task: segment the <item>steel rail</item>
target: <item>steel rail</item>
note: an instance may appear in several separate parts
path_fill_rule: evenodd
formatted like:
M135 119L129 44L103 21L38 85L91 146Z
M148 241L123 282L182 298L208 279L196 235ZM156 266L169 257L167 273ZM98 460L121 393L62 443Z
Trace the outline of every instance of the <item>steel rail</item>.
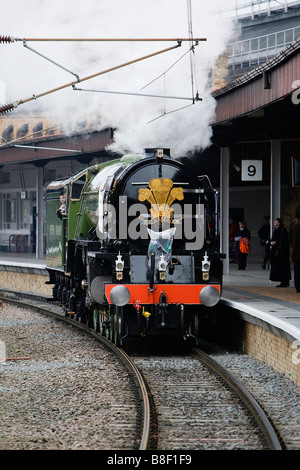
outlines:
M129 366L134 372L139 384L140 394L142 395L143 403L143 411L144 409L143 418L143 429L141 442L138 450L149 450L150 436L151 418L150 407L150 403L147 388L141 373L137 367L124 350L120 348L116 348L120 351L118 352L123 355L125 361L127 361L123 363L131 365Z
M217 374L221 376L238 395L242 400L250 411L255 420L262 432L271 450L283 450L280 442L276 434L272 425L262 409L255 399L236 378L232 375L222 366L202 351L196 348L194 352L199 358L203 362L210 368L214 370Z
M151 416L150 402L146 385L140 371L124 350L116 346L106 338L85 324L74 320L39 304L24 301L12 296L25 295L21 293L12 291L7 291L0 289L0 299L25 307L31 308L37 311L55 318L65 323L68 323L89 334L110 349L122 362L132 376L137 385L138 393L142 400L143 406L143 421L141 438L138 450L148 450L150 442ZM50 300L47 297L43 298L41 296L33 294L27 295L28 299L43 301Z

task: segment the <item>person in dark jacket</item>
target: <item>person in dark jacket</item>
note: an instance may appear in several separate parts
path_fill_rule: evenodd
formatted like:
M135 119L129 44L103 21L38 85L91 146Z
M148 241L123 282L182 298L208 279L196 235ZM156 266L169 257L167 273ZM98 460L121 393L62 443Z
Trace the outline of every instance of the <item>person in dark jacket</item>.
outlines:
M265 254L264 259L262 265L262 269L265 269L267 261L270 259L270 219L271 218L267 217L266 218L268 221L268 223L262 226L257 232L260 239L260 244L265 247Z
M232 263L236 262L235 249L235 239L237 228L232 218L229 218L229 254L230 262Z
M289 243L288 230L284 227L280 218L277 218L274 222L274 229L270 243L271 248L270 253L270 260L271 264L270 275L270 281L278 281L281 283L275 287L288 287L291 279L291 275L289 255Z
M60 201L61 205L57 211L57 216L61 219L62 219L62 215L66 213L66 195L63 191L60 195Z
M297 212L294 223L290 226L289 235L290 242L291 246L291 257L293 261L294 265L294 282L295 288L297 293L300 293L300 212Z
M241 245L241 239L246 239L247 241L248 247L248 251L250 248L249 243L251 238L250 231L247 229L245 221L239 221L239 227L236 233L235 239L235 243L236 253L238 265L238 270L245 270L247 261L248 253L248 252L243 251Z

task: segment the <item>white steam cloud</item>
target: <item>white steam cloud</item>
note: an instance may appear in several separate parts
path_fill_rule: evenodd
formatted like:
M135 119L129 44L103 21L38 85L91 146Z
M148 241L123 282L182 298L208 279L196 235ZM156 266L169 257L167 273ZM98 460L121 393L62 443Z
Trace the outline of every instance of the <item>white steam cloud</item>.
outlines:
M210 94L209 85L209 74L230 38L232 25L221 12L221 5L231 6L231 1L212 0L208 2L192 0L192 29L194 37L207 38L207 42L199 42L193 53L189 53L189 43L183 43L181 47L154 57L91 79L79 82L75 87L86 90L99 90L192 98L198 92L202 100L195 103L191 101L83 91L74 91L71 86L21 105L18 109L23 113L41 113L45 116L56 116L66 123L70 118L79 120L90 114L96 114L101 116L103 126L109 125L116 129L113 150L120 151L141 152L144 147L170 147L174 157L194 149L204 148L210 144L211 130L209 125L214 113L215 103ZM103 0L67 1L14 0L1 6L0 35L23 38L189 38L188 7L190 2L182 0L111 0L107 3ZM0 43L0 56L1 64L0 81L5 84L7 103L29 98L72 82L76 82L76 77L67 71L78 75L81 79L127 62L175 45L169 42L43 42L27 41L27 45L64 67L66 71L47 61L24 46L22 40L9 44ZM191 55L193 67L193 90L191 76Z

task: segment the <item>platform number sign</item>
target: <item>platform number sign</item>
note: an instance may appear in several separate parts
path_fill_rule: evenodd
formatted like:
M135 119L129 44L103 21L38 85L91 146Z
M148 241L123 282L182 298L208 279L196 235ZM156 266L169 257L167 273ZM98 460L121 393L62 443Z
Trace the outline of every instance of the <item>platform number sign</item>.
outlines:
M242 160L242 181L262 181L263 177L262 172L262 160Z

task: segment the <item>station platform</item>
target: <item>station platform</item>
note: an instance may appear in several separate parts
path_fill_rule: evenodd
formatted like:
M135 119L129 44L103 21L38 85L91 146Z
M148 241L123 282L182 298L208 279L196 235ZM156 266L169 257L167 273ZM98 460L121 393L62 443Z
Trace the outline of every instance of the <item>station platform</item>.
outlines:
M300 293L296 293L293 280L290 281L290 286L286 288L275 287L281 282L273 282L269 280L269 269L262 270L261 263L249 262L246 267L245 271L240 271L236 264L230 264L230 271L229 275L224 275L223 282L223 293L221 302L226 305L239 311L241 318L261 326L290 341L300 340ZM291 270L293 274L293 266L291 262Z
M29 272L34 272L42 274L45 270L46 266L46 259L37 259L34 254L29 253L25 254L14 253L0 252L0 270L5 271Z
M221 300L221 304L225 305L238 311L241 318L264 327L290 341L300 340L300 294L295 291L293 280L290 283L290 287L284 288L277 288L278 282L273 282L269 281L269 272L267 268L263 270L260 262L249 261L245 271L239 271L236 264L230 264L230 273L223 276L223 292ZM24 272L33 272L47 275L45 259L36 259L33 254L0 253L0 270ZM291 269L293 273L293 267L291 264Z

